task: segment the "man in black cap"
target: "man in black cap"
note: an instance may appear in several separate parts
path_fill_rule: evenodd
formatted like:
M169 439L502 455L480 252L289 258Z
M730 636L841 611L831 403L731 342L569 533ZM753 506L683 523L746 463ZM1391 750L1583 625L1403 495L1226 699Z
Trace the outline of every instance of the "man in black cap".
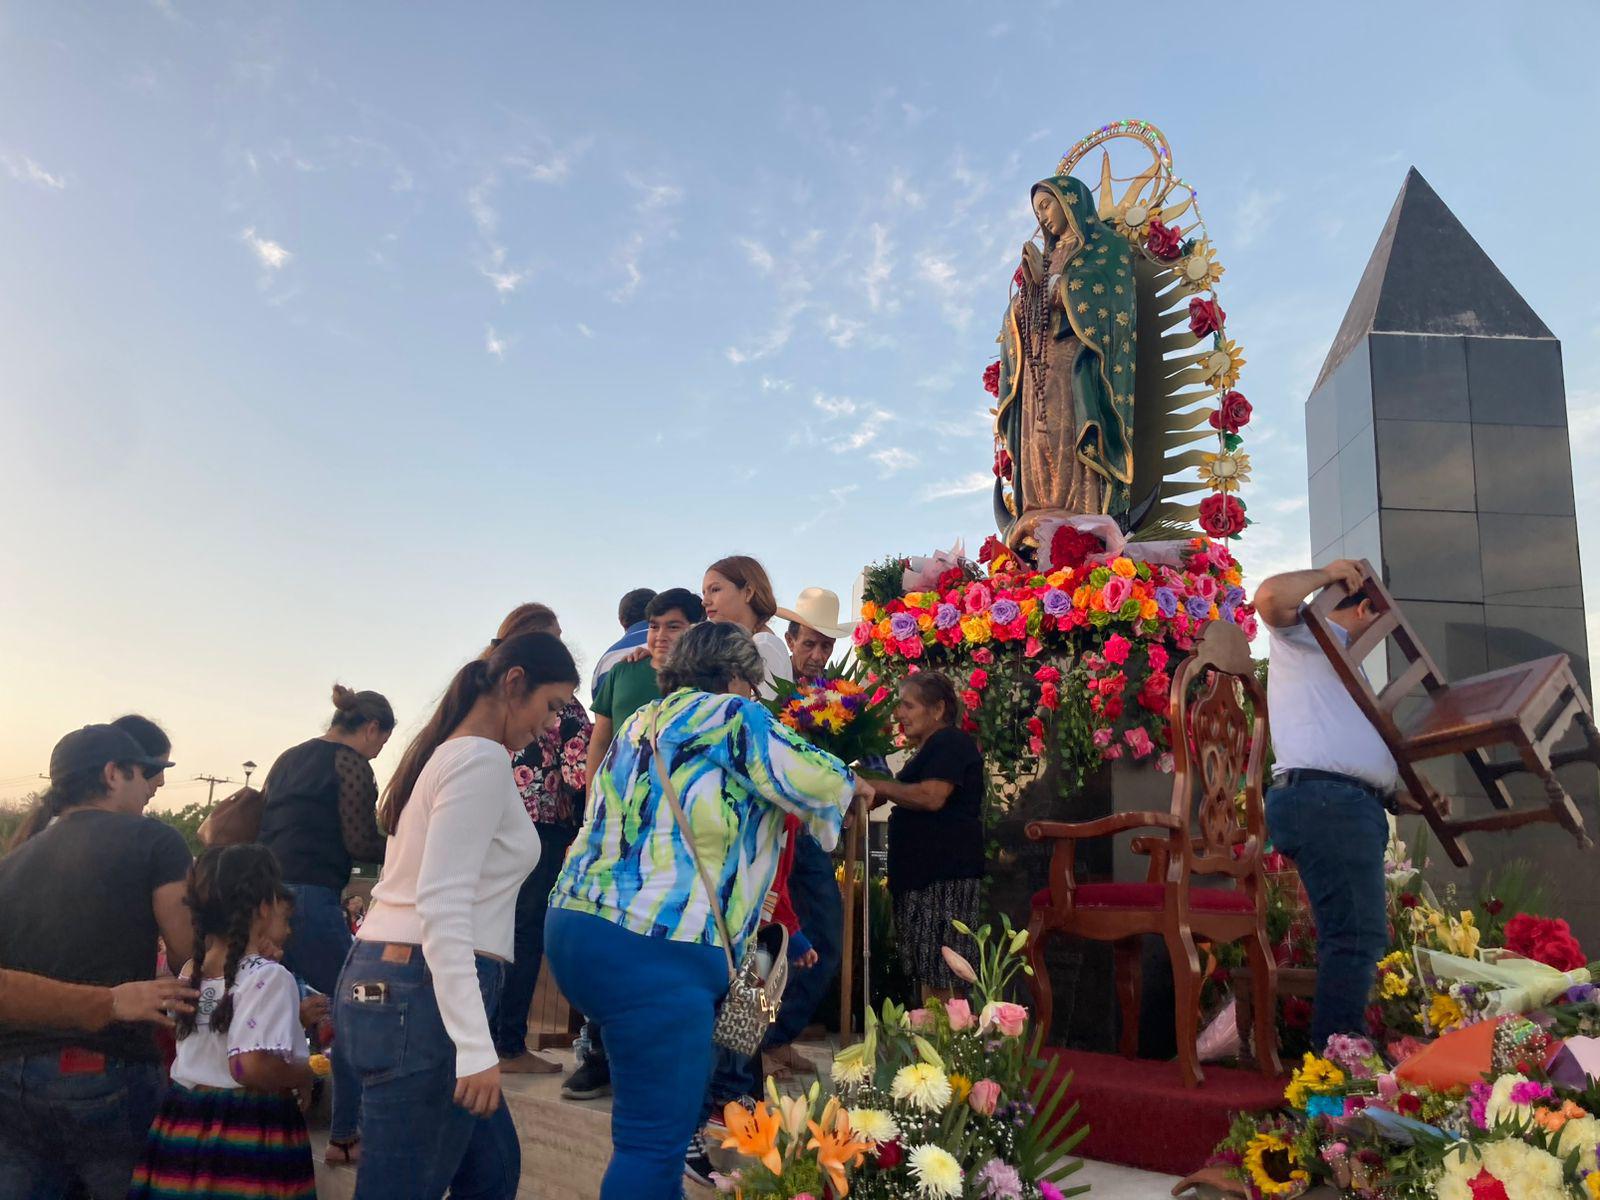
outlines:
M110 725L91 725L62 737L50 759L50 785L0 865L0 966L71 982L111 987L154 975L158 935L165 938L172 967L180 967L192 952L192 923L183 898L191 855L181 835L169 825L141 816L152 792L147 781L172 764L162 756L150 756L128 732ZM158 1104L163 1070L151 1027L116 1023L97 1033L0 1027L0 1196L68 1195L77 1187L94 1200L122 1200Z

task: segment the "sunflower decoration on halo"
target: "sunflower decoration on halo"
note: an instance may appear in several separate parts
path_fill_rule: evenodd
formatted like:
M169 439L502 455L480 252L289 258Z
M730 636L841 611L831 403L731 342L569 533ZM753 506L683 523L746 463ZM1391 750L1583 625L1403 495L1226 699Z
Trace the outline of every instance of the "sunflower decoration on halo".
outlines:
M1132 435L1133 479L1128 528L1197 524L1213 538L1237 538L1249 523L1239 490L1251 475L1241 431L1250 421L1253 407L1237 387L1246 361L1242 346L1229 337L1217 287L1225 271L1207 231L1196 189L1175 173L1171 149L1163 132L1149 121L1123 120L1104 125L1078 140L1059 161L1056 176L1067 176L1096 148L1133 143L1149 155L1149 163L1131 174L1115 175L1109 148L1102 149L1095 203L1099 220L1116 231L1133 248L1137 304L1129 340L1135 350ZM996 475L1008 475L1011 465L997 445ZM999 367L992 364L984 386L993 393ZM1199 443L1215 438L1214 449L1202 449ZM1077 306L1088 317L1088 300Z

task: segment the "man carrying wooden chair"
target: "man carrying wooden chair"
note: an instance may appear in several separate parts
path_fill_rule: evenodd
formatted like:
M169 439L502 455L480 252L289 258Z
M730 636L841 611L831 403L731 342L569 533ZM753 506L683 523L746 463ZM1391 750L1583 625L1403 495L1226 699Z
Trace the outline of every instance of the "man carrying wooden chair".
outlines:
M1275 847L1294 861L1310 900L1318 938L1318 963L1312 1038L1319 1053L1332 1034L1365 1032L1365 1009L1387 941L1384 860L1390 834L1388 817L1398 782L1397 765L1382 737L1356 704L1304 620L1304 602L1313 592L1338 583L1351 590L1330 614L1330 623L1349 645L1377 620L1379 613L1363 588L1362 564L1341 559L1322 568L1276 575L1261 583L1253 602L1270 633L1269 707L1275 756L1274 783L1266 803L1267 828Z

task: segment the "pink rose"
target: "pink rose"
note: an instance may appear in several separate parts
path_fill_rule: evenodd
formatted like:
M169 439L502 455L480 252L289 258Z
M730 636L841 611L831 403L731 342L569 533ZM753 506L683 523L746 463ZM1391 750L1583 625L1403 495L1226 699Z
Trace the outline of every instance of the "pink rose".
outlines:
M997 1030L1005 1037L1012 1038L1020 1036L1026 1028L1028 1019L1028 1010L1024 1007L1013 1003L992 1001L983 1008L980 1020L980 1029L985 1032Z
M1125 740L1132 751L1136 759L1143 759L1153 752L1155 747L1147 730L1141 727L1136 727L1126 731Z
M1029 751L1036 756L1043 756L1045 749L1045 745L1042 738L1033 735L1029 740Z
M985 611L993 604L993 596L988 586L982 583L976 583L967 591L964 601L964 606L967 613L975 615Z
M969 678L969 685L973 690L981 691L987 686L989 679L987 672L981 668L974 670Z
M873 634L873 623L863 621L857 625L852 634L852 643L858 648L863 647L871 643Z
M1026 641L1024 650L1025 656L1031 658L1036 657L1043 651L1043 646L1039 639L1032 637L1028 637Z
M918 1008L907 1013L907 1020L911 1029L920 1032L925 1031L930 1025L930 1014L926 1008Z
M526 788L534 782L534 772L527 765L517 765L513 771L514 782L519 789Z
M1108 662L1120 665L1126 663L1131 647L1131 643L1119 634L1113 634L1108 640L1104 648L1104 656ZM1109 583L1106 587L1109 591Z
M1148 652L1149 669L1154 673L1163 672L1169 661L1169 654L1162 646L1151 646Z
M1001 1092L1000 1085L992 1080L985 1079L974 1083L968 1098L968 1102L973 1111L984 1116L992 1116L997 1107Z
M1209 601L1215 601L1219 591L1219 585L1216 579L1209 575L1202 575L1195 578L1192 588L1193 593Z
M973 651L971 656L974 662L985 666L993 663L993 653L988 648L980 647Z
M1092 739L1095 746L1102 749L1111 745L1112 738L1112 731L1108 728L1100 728L1095 731Z
M1255 615L1247 615L1237 622L1240 628L1248 640L1254 640L1258 633L1258 622Z
M1130 597L1132 593L1132 582L1126 578L1114 575L1104 586L1102 590L1102 597L1107 611L1115 614Z
M968 1000L957 998L946 1002L945 1009L952 1031L962 1031L972 1026L974 1019Z
M1113 744L1106 747L1102 752L1103 759L1110 761L1120 760L1123 756L1123 748L1119 745Z
M1170 752L1165 752L1160 755L1157 765L1157 769L1163 773L1170 774L1174 772L1175 768L1175 760L1174 755Z
M887 688L881 686L876 689L869 700L869 704L875 706L884 703L889 697L889 692Z

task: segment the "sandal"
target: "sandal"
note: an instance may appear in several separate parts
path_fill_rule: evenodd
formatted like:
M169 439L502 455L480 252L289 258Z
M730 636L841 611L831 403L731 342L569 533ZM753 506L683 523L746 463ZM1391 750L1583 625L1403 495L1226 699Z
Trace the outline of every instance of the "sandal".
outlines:
M332 1166L358 1166L360 1159L360 1138L344 1141L329 1140L324 1157L325 1164Z

